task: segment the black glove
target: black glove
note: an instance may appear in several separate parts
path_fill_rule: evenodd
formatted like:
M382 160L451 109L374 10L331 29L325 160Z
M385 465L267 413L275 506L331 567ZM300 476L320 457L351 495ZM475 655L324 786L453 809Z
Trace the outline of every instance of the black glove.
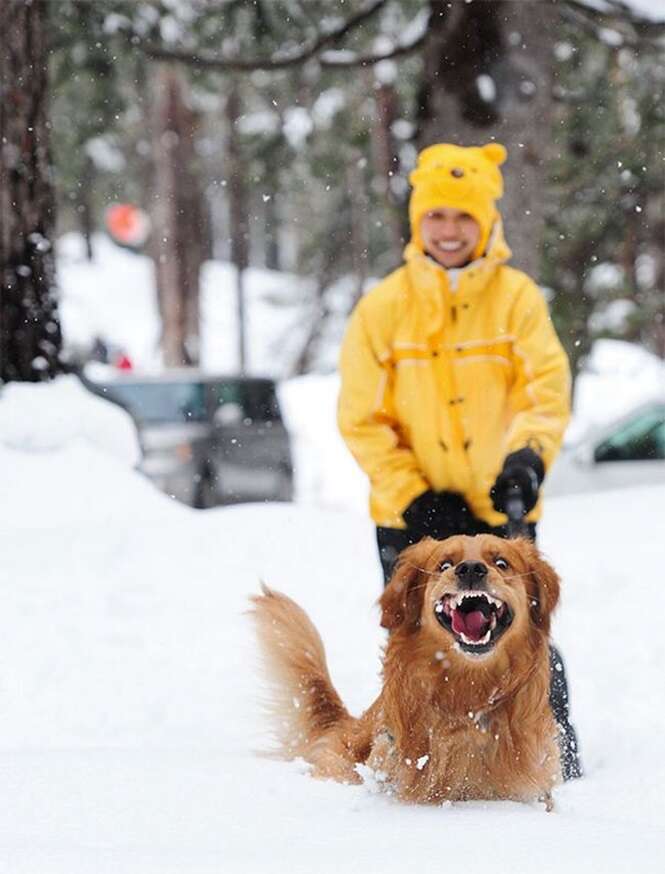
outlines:
M507 501L512 496L521 496L526 514L536 505L539 488L544 478L545 471L542 459L536 452L527 447L509 454L506 458L502 469L490 491L490 496L494 508L497 512L505 513Z
M455 534L474 533L476 520L461 494L450 492L436 492L428 490L417 497L402 514L408 528L421 537L430 536L436 539L444 539Z

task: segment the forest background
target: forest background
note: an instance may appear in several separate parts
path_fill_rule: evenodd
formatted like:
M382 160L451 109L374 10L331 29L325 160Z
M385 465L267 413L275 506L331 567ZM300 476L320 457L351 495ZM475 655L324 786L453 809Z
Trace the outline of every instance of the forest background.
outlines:
M109 208L118 203L138 205L148 217L152 231L139 247L152 256L162 325L161 354L164 366L198 364L200 267L210 257L234 264L239 334L223 340L236 346L239 371L247 364L245 273L250 264L309 278L293 288L301 296L306 329L292 367L294 375L326 367L321 348L341 332L352 306L373 281L398 266L407 237L408 176L420 148L437 141L478 144L495 139L507 145L506 195L501 203L514 265L532 274L545 290L557 327L577 372L597 336L634 341L665 359L665 3L656 0L274 0L9 0L0 11L0 25L7 38L1 55L3 148L0 159L0 261L4 283L0 307L0 378L41 379L72 363L59 329L53 243L66 231L81 231L92 258L95 232L105 229Z

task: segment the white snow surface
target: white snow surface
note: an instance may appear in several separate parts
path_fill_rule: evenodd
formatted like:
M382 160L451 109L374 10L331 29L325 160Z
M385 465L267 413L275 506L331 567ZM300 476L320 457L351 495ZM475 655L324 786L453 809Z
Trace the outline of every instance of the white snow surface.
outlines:
M566 443L572 443L594 428L604 426L641 404L657 399L661 401L665 400L665 363L644 348L618 340L603 339L595 342L590 355L576 382L573 415L571 423L566 434Z
M155 286L153 263L149 257L117 247L104 233L93 236L93 261L85 260L81 235L69 233L59 239L56 247L61 319L64 338L68 347L88 350L97 336L127 353L136 369L144 372L160 370L162 366L159 353L160 323ZM311 299L312 283L290 274L250 267L244 277L247 317L248 373L284 377L300 349L308 325L302 314ZM235 372L238 366L236 271L228 262L208 261L203 266L201 276L201 365L208 372Z
M98 404L83 413L78 393L59 383L24 391L21 405L5 390L0 398L0 421L8 420L13 403L37 436L19 447L14 438L0 441L2 479L0 588L0 768L4 801L0 822L0 871L15 874L234 874L442 872L650 872L661 871L665 730L662 684L665 544L662 510L665 488L656 487L549 501L540 546L563 576L563 597L553 633L565 657L587 776L556 791L556 812L514 803L469 803L427 808L405 806L377 793L375 782L353 787L311 780L303 763L270 761L254 753L269 743L247 601L262 580L294 597L310 614L325 640L332 678L351 712L359 713L378 693L381 632L375 602L382 588L371 525L365 512L297 505L254 505L200 512L172 503L131 469L129 455L122 460L75 429L47 446L41 436L50 408L57 407L63 419L87 419L86 432L96 434L110 427ZM297 444L299 453L318 453L313 431ZM294 420L298 391L291 385Z
M76 376L61 376L50 384L30 383L10 383L1 388L0 446L34 452L63 449L79 443L112 456L130 468L139 463L141 452L136 427L128 414L116 405L107 402L86 390Z

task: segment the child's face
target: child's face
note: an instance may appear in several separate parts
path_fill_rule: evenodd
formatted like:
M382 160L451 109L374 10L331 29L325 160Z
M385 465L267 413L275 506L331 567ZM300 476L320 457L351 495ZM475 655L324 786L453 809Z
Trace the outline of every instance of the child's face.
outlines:
M445 268L461 267L469 262L480 238L481 229L477 221L467 213L452 207L440 207L427 213L421 220L420 231L425 251Z

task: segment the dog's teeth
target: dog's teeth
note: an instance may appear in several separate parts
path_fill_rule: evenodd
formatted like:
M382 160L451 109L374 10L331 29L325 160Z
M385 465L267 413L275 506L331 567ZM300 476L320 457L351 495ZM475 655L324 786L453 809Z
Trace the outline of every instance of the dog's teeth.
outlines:
M469 639L464 633L460 633L460 638L465 644L473 646L479 646L487 644L489 642L491 635L491 627L486 633L482 639L476 640Z
M494 629L496 626L497 622L497 618L495 613L492 613L490 620L490 631Z
M499 599L495 598L488 593L483 591L467 591L459 592L451 598L451 604L458 605L462 603L465 599L470 598L483 597L487 602L496 606L497 608L501 606L503 602Z

